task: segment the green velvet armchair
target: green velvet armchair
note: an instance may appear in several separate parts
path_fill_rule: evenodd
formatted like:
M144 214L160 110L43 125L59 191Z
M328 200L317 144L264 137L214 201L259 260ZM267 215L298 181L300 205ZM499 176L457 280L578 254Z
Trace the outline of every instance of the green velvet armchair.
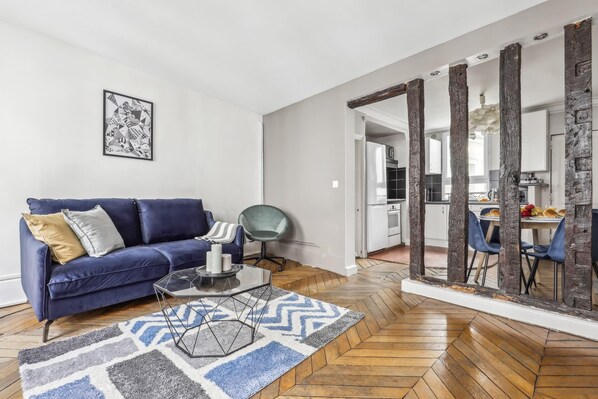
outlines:
M280 240L287 234L290 227L290 223L289 219L284 212L277 208L269 205L255 205L244 210L239 216L238 223L243 226L246 235L250 240L261 242L261 250L259 255L245 258L245 260L256 260L255 265L264 260L270 261L278 265L278 270L281 271L286 261L285 257L275 256L268 256L266 249L266 243Z

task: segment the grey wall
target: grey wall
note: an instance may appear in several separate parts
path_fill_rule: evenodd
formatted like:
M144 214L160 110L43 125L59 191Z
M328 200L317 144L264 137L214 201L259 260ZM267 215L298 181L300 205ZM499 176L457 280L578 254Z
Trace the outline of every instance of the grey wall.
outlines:
M578 0L574 2L551 0L516 15L460 37L285 108L264 116L264 138L265 202L283 208L291 216L294 226L288 241L272 248L282 254L302 262L345 274L355 273L354 260L354 149L353 112L346 107L346 100L401 82L420 77L441 66L463 60L470 56L484 52L495 52L507 43L529 38L538 33L555 28L598 12L598 3L594 0ZM332 189L332 180L340 180L340 188ZM388 38L388 40L410 40L410 38ZM428 29L423 22L422 29Z

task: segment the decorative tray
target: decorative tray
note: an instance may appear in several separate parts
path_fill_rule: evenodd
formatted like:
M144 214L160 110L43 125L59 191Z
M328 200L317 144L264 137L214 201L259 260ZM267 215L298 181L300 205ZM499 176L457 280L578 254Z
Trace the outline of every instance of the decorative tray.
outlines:
M226 272L218 273L211 273L206 271L206 266L203 266L196 268L196 271L199 276L203 278L226 278L234 276L241 270L243 265L237 264L232 264L231 270Z

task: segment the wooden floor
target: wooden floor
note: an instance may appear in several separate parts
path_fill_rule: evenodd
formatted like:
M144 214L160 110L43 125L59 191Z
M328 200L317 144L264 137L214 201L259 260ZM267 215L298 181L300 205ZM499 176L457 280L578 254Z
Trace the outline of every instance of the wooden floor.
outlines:
M365 313L364 319L266 388L253 398L446 398L598 398L598 342L578 338L414 295L401 292L400 281L409 274L406 265L368 259L359 261L359 274L348 278L319 269L289 262L285 271L274 274L273 281L277 286ZM22 397L16 357L19 349L40 345L41 327L28 304L0 309L0 399ZM50 336L55 341L159 310L152 297L58 320L51 328Z

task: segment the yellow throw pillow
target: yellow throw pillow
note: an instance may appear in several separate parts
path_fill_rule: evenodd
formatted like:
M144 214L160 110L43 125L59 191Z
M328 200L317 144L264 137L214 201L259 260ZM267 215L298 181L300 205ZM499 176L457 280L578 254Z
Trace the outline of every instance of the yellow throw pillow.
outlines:
M53 260L61 264L64 264L70 261L86 254L86 252L81 243L71 228L66 222L62 213L53 213L55 214L41 215L22 214L31 232L36 239L43 242L49 246Z

